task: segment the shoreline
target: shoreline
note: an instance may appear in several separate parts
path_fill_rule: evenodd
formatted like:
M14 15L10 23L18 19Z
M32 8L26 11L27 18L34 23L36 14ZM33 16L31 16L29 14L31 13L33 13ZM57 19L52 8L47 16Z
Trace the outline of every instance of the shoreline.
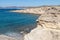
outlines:
M38 15L46 13L57 13L57 12L60 13L60 12L58 12L58 9L60 11L60 6L41 6L43 7L40 7L36 8L38 7L34 8L29 8L22 10L15 10L10 12L14 12L23 13L34 14L38 14Z

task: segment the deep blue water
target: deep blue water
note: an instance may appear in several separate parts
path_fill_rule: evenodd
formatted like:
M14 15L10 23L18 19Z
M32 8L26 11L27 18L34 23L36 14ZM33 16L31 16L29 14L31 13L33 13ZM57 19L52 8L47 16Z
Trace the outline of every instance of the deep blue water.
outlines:
M8 12L11 11L6 9L4 10L0 10L0 33L6 33L10 31L10 32L15 31L19 31L19 29L21 29L27 26L28 27L32 26L30 25L35 25L36 24L36 20L38 17L38 15L30 14L25 14L12 12Z

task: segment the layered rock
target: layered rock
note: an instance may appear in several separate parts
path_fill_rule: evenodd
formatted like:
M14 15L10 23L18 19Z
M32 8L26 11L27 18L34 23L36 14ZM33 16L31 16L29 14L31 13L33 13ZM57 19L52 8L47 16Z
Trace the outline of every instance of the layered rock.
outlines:
M24 40L60 40L60 13L46 13L42 15L38 18L37 23L37 27L35 28L29 33L25 35Z

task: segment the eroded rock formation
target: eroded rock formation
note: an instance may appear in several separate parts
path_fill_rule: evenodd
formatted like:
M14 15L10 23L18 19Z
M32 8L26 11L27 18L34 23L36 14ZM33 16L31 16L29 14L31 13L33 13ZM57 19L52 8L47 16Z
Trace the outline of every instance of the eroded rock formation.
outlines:
M26 35L25 35L24 39L25 38L24 40L60 40L60 13L46 13L42 15L38 18L37 23L37 27L31 31L31 32Z

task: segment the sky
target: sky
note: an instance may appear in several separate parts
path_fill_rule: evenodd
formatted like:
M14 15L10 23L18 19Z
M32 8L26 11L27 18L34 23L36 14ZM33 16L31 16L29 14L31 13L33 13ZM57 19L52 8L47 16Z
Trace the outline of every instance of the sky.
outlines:
M60 0L0 0L0 6L4 7L9 6L35 6L48 5L60 5Z

